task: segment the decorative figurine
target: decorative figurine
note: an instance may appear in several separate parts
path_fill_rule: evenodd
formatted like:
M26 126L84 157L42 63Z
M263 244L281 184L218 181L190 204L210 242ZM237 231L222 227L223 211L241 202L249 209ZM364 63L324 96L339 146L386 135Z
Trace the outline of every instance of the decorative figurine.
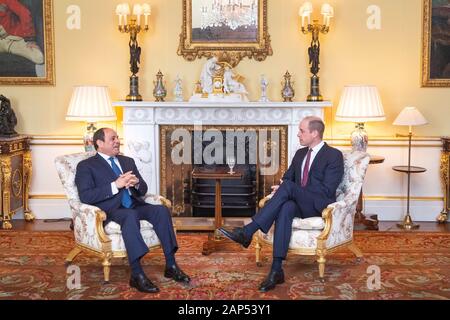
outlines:
M211 94L213 91L213 79L216 74L217 71L221 68L219 64L216 62L218 62L218 58L214 56L206 61L205 65L204 65L200 76L200 80L202 88L202 93L205 94Z
M269 83L264 74L262 74L260 80L261 92L261 96L259 100L259 102L269 102L269 100L267 97L267 88Z
M11 107L10 100L4 96L0 94L0 136L5 137L13 137L18 135L14 128L17 124L17 119L15 113Z
M163 75L160 69L156 76L157 78L156 82L155 80L154 83L155 87L153 91L153 94L156 99L155 101L158 102L164 102L164 98L165 98L167 94L167 90L165 88L163 79Z
M224 67L223 84L224 93L229 94L229 93L248 94L248 93L244 85L244 84L237 80L238 79L243 78L240 76L235 74L230 66L225 65Z
M295 92L291 84L291 76L287 70L284 76L284 85L282 82L283 88L281 92L283 100L283 102L292 102L292 100L295 94Z
M182 80L179 76L178 74L174 82L175 84L174 90L173 93L175 97L174 101L178 102L182 102L183 100L183 95Z

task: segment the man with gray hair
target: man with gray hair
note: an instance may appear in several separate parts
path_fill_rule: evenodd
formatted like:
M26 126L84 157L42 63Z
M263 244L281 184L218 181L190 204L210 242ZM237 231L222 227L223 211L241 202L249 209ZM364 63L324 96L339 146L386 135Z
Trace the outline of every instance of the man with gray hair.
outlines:
M318 117L310 116L305 118L300 122L298 136L300 143L304 147L297 151L290 166L284 175L279 186L273 186L273 196L261 210L252 218L252 222L244 226L231 229L221 228L219 229L225 236L247 248L250 244L254 233L259 229L266 234L275 222L273 249L273 261L271 270L266 278L260 285L259 290L265 292L274 289L276 285L284 282L284 273L282 267L282 262L286 257L291 236L292 222L295 217L307 218L321 215L322 210L332 203L336 201L336 190L342 179L344 171L343 154L338 150L329 146L322 140L325 127L323 121Z

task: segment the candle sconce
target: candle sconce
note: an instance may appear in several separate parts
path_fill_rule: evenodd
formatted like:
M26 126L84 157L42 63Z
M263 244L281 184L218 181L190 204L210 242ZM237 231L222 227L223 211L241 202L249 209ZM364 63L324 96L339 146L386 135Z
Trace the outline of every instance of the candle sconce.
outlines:
M125 101L142 101L142 97L139 93L139 83L137 74L139 70L141 48L138 43L137 36L141 31L149 31L148 22L148 18L151 13L151 6L147 4L140 5L136 3L133 7L133 15L131 15L129 21L127 20L127 16L130 15L130 6L126 3L117 5L116 9L116 13L119 19L119 24L118 28L121 33L129 33L130 35L129 45L130 53L130 70L132 74L130 77L130 92ZM144 15L144 24L141 28L141 16Z
M320 33L327 34L330 28L329 27L331 18L334 17L334 8L328 4L322 4L321 13L323 16L323 21L321 25L316 19L311 24L311 15L313 11L312 3L306 2L299 8L299 15L302 20L302 25L301 30L303 34L312 34L312 39L310 47L308 48L309 62L311 66L310 70L312 74L310 87L310 93L307 98L307 101L323 101L323 97L320 93L318 73L320 69L319 64L320 47L319 36Z

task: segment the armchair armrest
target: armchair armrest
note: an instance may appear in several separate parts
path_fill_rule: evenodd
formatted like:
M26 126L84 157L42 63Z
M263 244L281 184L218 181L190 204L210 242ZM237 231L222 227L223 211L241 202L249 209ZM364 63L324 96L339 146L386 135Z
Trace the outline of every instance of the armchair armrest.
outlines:
M164 196L150 194L146 194L144 197L145 202L150 204L159 205L163 205L167 207L169 209L173 208L172 207L171 201L163 197Z
M69 203L73 213L74 229L76 242L99 250L106 249L111 246L111 241L104 231L103 223L106 219L106 213L99 208L98 207L86 204L76 201L70 200Z
M259 208L263 208L266 202L270 200L273 196L273 194L270 194L268 195L259 201Z

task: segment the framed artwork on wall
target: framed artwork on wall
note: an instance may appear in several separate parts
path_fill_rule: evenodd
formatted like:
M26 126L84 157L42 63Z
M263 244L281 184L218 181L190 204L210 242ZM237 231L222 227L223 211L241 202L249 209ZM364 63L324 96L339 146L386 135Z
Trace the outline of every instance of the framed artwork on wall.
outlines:
M178 55L182 56L189 61L204 57L209 58L216 56L221 61L226 61L234 67L245 57L253 58L258 61L264 61L268 55L273 55L267 25L267 0L242 0L238 1L220 0L183 0L183 22L178 51Z
M52 0L0 0L0 85L55 85L54 71L53 12Z
M423 0L423 48L422 71L422 87L450 87L450 4L450 0Z

